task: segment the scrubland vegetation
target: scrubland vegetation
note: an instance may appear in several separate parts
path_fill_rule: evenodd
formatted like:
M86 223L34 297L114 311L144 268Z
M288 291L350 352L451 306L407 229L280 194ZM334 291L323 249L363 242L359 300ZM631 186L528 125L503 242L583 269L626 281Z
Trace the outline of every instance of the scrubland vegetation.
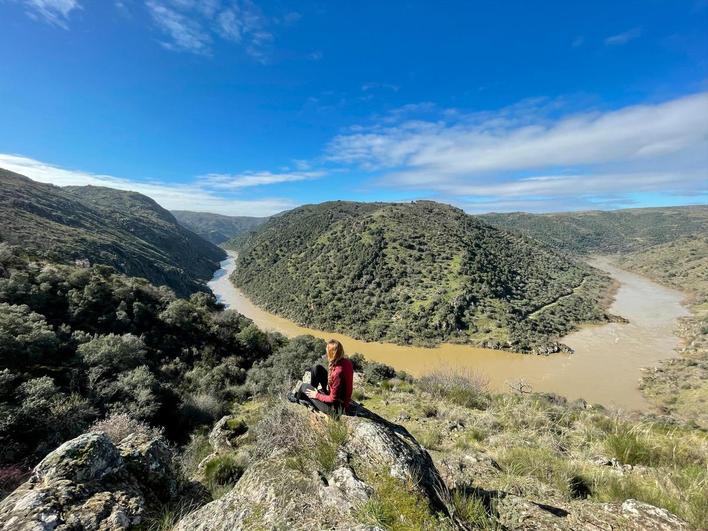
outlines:
M636 499L671 511L698 529L708 526L708 438L705 432L665 417L629 416L581 401L569 402L559 396L532 393L494 394L487 391L484 379L472 373L462 374L444 370L418 380L390 371L388 378L366 377L367 362L359 357L358 398L368 409L407 428L430 453L447 486L440 491L447 508L431 507L414 487L367 462L350 461L356 475L373 488L370 498L356 510L359 523L393 529L502 529L514 516L504 504L506 496L513 494L553 510L593 518L599 514L601 504ZM236 459L238 473L277 447L286 453L286 467L295 474L331 473L338 451L348 438L344 421L327 421L310 416L305 408L294 409L278 395L266 392L241 405L234 405L233 414L248 421L249 431L236 442L233 454L219 457L218 467L225 467L224 476L232 473L231 459ZM206 436L195 437L186 449L185 455L205 445ZM307 356L294 356L289 362L299 358L302 365L308 362ZM225 492L211 488L217 497ZM369 374L383 374L381 368Z
M33 181L21 175L0 168L0 241L20 246L26 251L53 262L72 264L77 261L108 265L127 275L145 278L155 285L167 285L179 295L186 296L196 291L205 291L205 285L226 255L224 251L179 225L172 215L150 198L141 194L96 186L60 187Z
M107 414L128 414L133 418L164 429L167 438L182 443L196 427L209 426L223 414L229 403L243 395L247 372L253 364L278 352L281 358L309 339L288 341L281 335L264 333L235 311L223 311L211 294L199 293L181 300L166 288L156 288L143 279L126 277L103 265L83 268L30 259L18 249L0 243L0 441L0 477L18 475L61 442L75 436ZM311 347L321 356L324 346Z
M334 202L302 207L273 218L241 243L237 268L232 279L260 306L311 327L344 332L362 339L433 345L441 341L454 341L526 352L552 352L561 347L554 341L582 322L598 322L610 319L603 309L611 283L607 276L580 263L573 262L539 244L485 224L451 206L428 202L396 204Z
M542 242L558 250L580 254L598 254L623 253L641 251L653 246L663 244L693 234L704 234L708 220L708 206L697 206L630 209L606 211L569 212L546 214L511 213L507 214L492 214L480 216L486 222L499 227L515 231Z

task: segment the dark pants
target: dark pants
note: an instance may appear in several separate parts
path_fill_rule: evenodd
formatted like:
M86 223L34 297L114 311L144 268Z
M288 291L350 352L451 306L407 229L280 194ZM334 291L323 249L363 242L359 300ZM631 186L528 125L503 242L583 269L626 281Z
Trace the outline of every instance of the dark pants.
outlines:
M311 384L303 383L300 387L298 394L298 400L306 402L314 408L329 415L337 416L342 414L343 410L340 404L329 404L316 399L310 398L305 394L305 390L313 390L317 391L320 386L326 395L328 392L328 373L326 368L318 364L309 369L311 376Z

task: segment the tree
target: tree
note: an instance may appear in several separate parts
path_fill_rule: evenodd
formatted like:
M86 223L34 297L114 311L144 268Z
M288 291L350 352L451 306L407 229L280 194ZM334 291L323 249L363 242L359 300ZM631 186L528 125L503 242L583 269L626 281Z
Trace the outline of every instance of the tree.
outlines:
M0 303L0 365L7 368L18 367L36 363L46 363L52 360L58 346L58 340L54 332L42 315L32 312L27 305L12 305L5 303Z

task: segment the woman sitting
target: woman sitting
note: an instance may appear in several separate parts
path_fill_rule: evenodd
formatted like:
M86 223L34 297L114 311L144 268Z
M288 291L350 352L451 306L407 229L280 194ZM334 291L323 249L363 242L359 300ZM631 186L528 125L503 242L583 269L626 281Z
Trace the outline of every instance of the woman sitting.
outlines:
M339 341L332 339L327 343L326 352L328 360L328 370L319 364L306 371L302 382L298 382L293 390L288 396L289 400L307 404L320 411L332 415L339 415L347 413L351 400L353 385L353 364L345 355L343 346Z

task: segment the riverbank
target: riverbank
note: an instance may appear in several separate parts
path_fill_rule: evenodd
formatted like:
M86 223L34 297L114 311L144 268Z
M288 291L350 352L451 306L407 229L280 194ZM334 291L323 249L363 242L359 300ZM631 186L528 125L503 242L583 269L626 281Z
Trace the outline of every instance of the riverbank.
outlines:
M658 366L649 368L645 371L640 384L643 394L664 413L693 423L708 430L708 236L703 236L681 239L637 253L625 256L620 259L621 266L667 286L681 289L687 296L686 304L690 311L690 315L679 320L676 333L682 339L678 350L679 358L662 361Z
M679 341L673 333L676 319L688 313L681 304L683 294L618 268L605 259L595 260L593 265L610 273L620 284L610 311L629 320L627 324L617 323L588 327L567 336L561 340L576 350L574 354L561 353L548 356L533 356L456 344L444 344L434 348L417 347L362 341L340 334L307 328L264 311L255 305L228 280L235 267L234 253L230 254L209 285L220 301L253 320L260 328L277 331L289 336L307 334L326 339L333 337L342 341L349 353L360 352L368 359L388 364L416 376L421 376L441 367L451 367L457 370L479 373L489 380L490 389L504 392L511 383L523 380L537 391L558 393L571 399L582 398L590 402L627 410L647 410L650 406L637 386L643 367L652 366L666 358L676 357L675 349Z

